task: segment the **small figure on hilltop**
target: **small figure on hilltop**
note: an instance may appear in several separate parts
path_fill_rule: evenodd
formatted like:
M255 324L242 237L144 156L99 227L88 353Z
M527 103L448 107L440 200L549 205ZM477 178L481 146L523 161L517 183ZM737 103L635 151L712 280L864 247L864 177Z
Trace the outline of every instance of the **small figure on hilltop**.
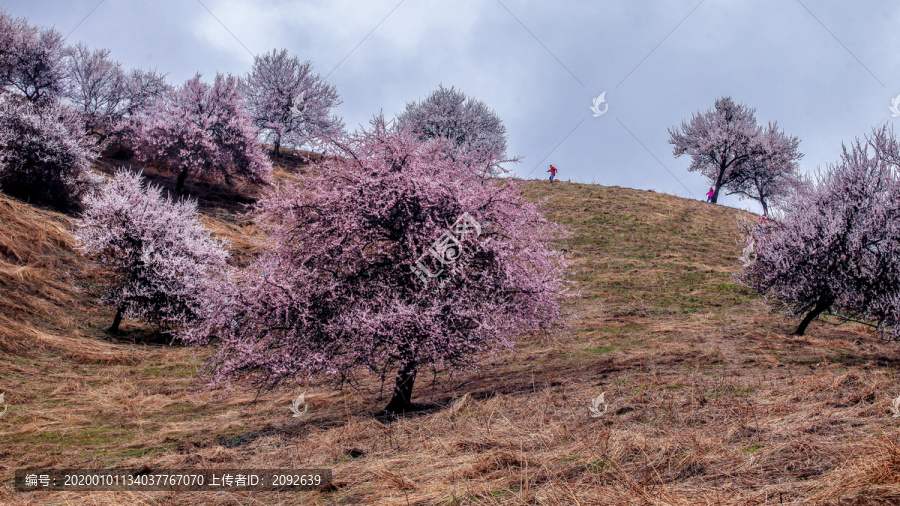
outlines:
M550 178L549 178L551 183L554 182L555 176L558 170L555 166L551 164L549 169L548 172L550 172Z
M700 172L714 188L711 203L717 203L722 191L726 194L758 201L765 211L770 203L791 194L793 182L800 176L798 161L804 156L799 151L799 138L787 135L775 122L769 122L767 126L761 125L756 120L754 108L736 103L728 96L716 99L714 108L694 113L689 120L684 120L680 126L669 129L671 136L668 142L673 145L673 154L676 158L685 155L691 156L691 164L688 170Z
M713 202L714 190L711 186L707 194L707 201L705 202Z

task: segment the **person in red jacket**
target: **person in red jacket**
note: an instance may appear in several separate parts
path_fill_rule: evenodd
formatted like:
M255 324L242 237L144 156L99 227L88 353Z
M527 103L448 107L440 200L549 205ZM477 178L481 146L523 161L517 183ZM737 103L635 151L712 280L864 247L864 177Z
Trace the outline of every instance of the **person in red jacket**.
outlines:
M550 172L550 180L551 184L554 181L556 173L557 173L558 169L556 168L551 164L549 169L548 172Z

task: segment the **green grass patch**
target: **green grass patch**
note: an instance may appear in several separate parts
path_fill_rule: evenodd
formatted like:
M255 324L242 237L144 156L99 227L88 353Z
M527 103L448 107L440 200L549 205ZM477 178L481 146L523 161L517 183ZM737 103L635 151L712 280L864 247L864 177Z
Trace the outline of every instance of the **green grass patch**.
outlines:
M102 427L91 427L89 428L41 432L10 437L10 442L25 443L50 443L58 447L98 447L115 444L120 444L124 441L128 441L134 438L134 433Z
M644 326L636 323L628 323L621 326L606 326L602 327L602 332L609 334L617 335L631 333L641 331L645 328Z
M726 386L717 386L706 393L706 398L710 399L714 399L730 395L742 397L748 397L754 394L754 388L750 386L742 386L728 385Z
M592 354L601 354L610 353L616 350L617 348L613 346L603 346L596 348L587 348L580 351L585 354L591 355Z
M612 467L609 461L602 459L591 462L587 467L587 470L594 472L601 472Z
M741 447L741 451L744 453L750 454L754 453L759 450L766 446L761 442L755 442L749 445Z

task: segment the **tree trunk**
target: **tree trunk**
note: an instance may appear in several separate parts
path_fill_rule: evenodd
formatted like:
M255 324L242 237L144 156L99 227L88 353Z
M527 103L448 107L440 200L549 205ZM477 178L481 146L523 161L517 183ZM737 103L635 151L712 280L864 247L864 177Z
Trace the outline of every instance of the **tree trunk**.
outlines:
M719 168L717 178L715 182L713 195L712 199L712 203L716 204L724 176L728 168L728 165L725 161L727 155L723 152L722 159L719 163Z
M808 325L822 313L829 308L831 304L820 301L816 303L816 307L805 316L796 330L795 329L794 335L803 336Z
M389 413L401 413L412 410L411 395L418 367L415 362L408 362L401 367L396 378L393 396L391 400L384 410Z
M176 187L175 192L180 194L182 193L186 177L188 172L187 167L179 173L176 183Z
M714 186L714 190L711 203L716 204L721 186L721 183L724 172L720 172L720 173Z
M275 157L280 157L280 139L276 139L274 143L274 153Z
M766 202L765 199L760 199L760 202L762 206L764 212L763 216L768 217L768 207Z
M110 335L119 335L120 333L119 327L122 319L122 314L123 310L122 307L119 307L115 316L112 324L107 331Z

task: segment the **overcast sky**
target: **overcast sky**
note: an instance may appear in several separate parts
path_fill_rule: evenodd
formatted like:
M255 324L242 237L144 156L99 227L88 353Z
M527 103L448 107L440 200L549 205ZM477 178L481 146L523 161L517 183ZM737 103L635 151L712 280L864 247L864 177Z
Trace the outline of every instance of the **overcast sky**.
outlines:
M699 174L688 172L689 158L673 158L667 129L726 95L755 108L758 122L776 121L789 134L801 137L802 169L810 172L838 159L841 145L883 122L899 121L889 110L893 97L900 95L900 13L895 2L884 0L848 3L835 0L695 0L592 2L496 0L280 0L20 0L0 0L2 10L41 26L55 26L68 40L110 49L113 57L129 67L157 68L175 85L200 72L210 79L216 72L245 74L252 66L252 55L283 47L305 60L337 88L344 102L336 111L353 130L381 111L391 117L441 84L456 87L490 105L503 120L509 133L509 153L522 161L509 167L518 177L546 177L549 162L560 168L559 179L654 190L702 200L709 185ZM595 118L591 110L592 100L605 90L607 113ZM753 205L728 197L719 202L755 210Z

